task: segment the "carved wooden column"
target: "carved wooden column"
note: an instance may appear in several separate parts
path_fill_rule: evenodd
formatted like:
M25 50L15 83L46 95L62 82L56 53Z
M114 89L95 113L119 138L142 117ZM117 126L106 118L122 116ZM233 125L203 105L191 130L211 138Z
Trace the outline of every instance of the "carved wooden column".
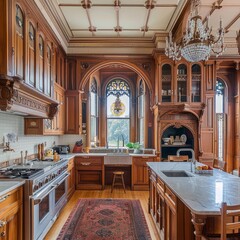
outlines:
M206 216L202 215L199 215L192 213L191 212L192 216L192 222L194 226L195 230L194 232L195 236L195 238L196 240L200 240L202 239L203 229L204 226L206 222Z

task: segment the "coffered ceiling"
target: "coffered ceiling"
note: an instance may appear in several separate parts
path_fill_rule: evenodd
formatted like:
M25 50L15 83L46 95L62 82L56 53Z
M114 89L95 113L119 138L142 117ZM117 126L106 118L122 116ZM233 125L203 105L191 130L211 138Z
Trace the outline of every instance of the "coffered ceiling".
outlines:
M67 53L73 54L151 54L154 48L164 49L165 45L165 38L169 32L173 29L182 12L188 4L188 0L90 0L34 0L49 23L56 35L59 39ZM227 46L225 54L238 55L236 40L236 32L240 30L240 0L201 0L200 14L203 18L210 16L209 24L213 29L213 34L218 30L220 17L223 21L223 25L226 29L225 42Z

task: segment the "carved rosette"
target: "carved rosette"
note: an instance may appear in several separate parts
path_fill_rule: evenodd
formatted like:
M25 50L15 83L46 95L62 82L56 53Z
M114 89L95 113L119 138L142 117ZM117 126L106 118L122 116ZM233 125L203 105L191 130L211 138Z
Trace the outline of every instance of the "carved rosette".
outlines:
M11 109L13 103L12 98L14 94L13 83L13 81L6 79L0 79L0 110L5 111Z

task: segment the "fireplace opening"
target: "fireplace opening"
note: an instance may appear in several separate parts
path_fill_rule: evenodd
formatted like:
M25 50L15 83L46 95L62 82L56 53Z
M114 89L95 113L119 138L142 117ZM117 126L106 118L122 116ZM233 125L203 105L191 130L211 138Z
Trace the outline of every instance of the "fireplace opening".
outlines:
M190 148L194 149L194 138L192 133L187 127L183 126L177 127L173 125L169 127L163 132L161 140L161 157L162 161L166 160L168 159L168 155L176 155L177 150L181 148ZM187 152L181 152L181 155L188 155L190 159L191 157L192 159L191 153Z

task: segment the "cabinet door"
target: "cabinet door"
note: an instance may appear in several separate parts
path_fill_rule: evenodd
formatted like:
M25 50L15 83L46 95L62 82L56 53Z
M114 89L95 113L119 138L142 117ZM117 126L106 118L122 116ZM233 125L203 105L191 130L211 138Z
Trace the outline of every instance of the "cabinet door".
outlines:
M172 102L172 92L173 94L172 85L172 66L169 64L164 64L162 67L162 102Z
M149 183L149 179L148 168L146 163L155 161L155 159L154 158L144 157L133 157L133 184L142 185L148 185Z
M176 197L168 187L166 187L165 196L165 208L166 226L165 233L166 239L171 240L177 240L177 228L178 230L177 221L177 209L176 202L177 204L177 199Z
M187 96L188 92L187 85L187 66L184 64L180 64L177 69L177 98L177 102L187 102Z
M82 107L80 95L79 91L72 91L68 90L65 97L66 101L65 109L66 113L66 125L65 133L68 134L80 134L81 132L81 105Z
M70 198L74 192L75 190L75 170L74 163L74 159L73 157L70 161L69 159L68 167L68 171L69 175L67 183L68 189L68 199L70 199Z
M194 102L201 102L201 70L201 66L197 64L193 64L191 70L192 70L191 75L191 101Z

